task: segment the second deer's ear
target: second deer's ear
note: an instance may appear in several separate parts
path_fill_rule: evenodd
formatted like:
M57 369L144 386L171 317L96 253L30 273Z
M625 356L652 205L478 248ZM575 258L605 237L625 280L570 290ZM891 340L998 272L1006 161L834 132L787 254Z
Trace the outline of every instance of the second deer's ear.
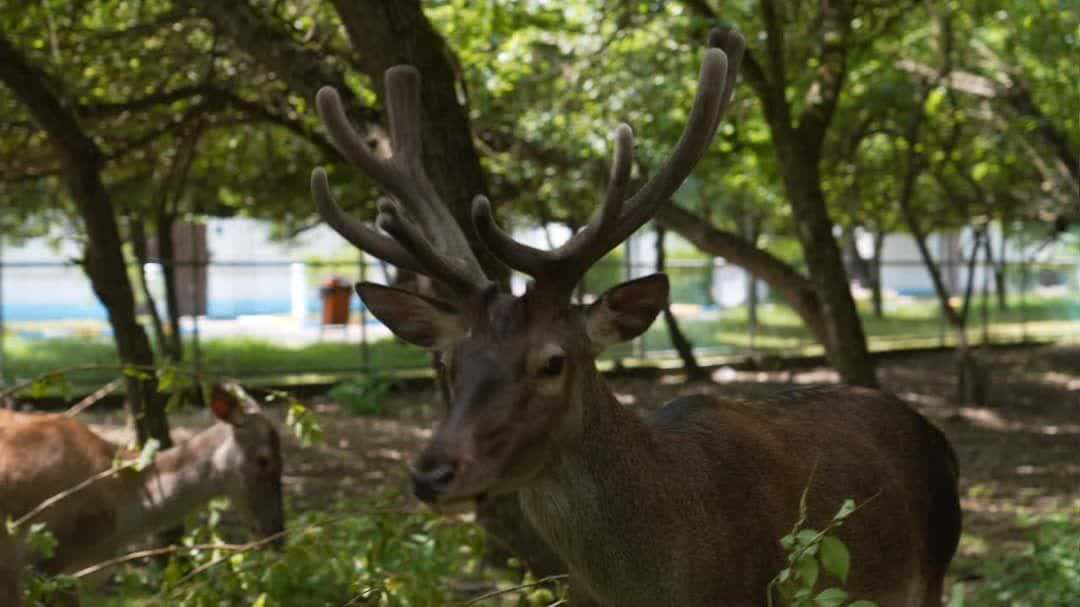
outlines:
M236 394L232 393L228 384L217 384L211 389L210 407L215 416L220 420L235 426L243 425L243 419L246 413L243 406L238 402Z
M462 317L450 304L408 291L367 282L361 282L356 285L356 291L367 308L398 337L412 344L431 349L439 349L451 343L463 335L466 331Z
M585 310L587 334L598 352L611 345L632 339L645 332L668 302L669 286L668 278L663 274L654 274L645 277L622 283L608 290Z

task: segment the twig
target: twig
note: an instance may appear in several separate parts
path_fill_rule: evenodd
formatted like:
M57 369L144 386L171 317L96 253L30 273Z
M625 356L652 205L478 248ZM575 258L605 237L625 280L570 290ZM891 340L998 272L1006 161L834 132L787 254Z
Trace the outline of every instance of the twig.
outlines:
M552 581L562 580L567 578L568 574L557 574L542 578L534 582L519 585L486 593L470 600L463 604L466 606L473 605L482 601L506 594L542 585Z
M182 551L211 550L223 550L237 552L249 550L249 544L218 544L199 544L191 546L173 545L151 549L142 550L130 553L89 566L74 573L71 577L80 578L85 577L107 568L127 562L149 557L175 553Z
M355 511L322 521L316 521L302 527L294 528L289 528L262 539L245 544L239 545L227 555L212 560L201 565L182 577L173 584L170 593L175 591L196 576L227 561L231 556L237 553L248 552L280 538L304 532L314 527L326 526L336 524L344 520L358 516L408 515L413 513L399 508L391 508L356 512Z
M117 389L123 382L122 378L118 378L111 381L93 393L87 396L66 411L64 415L68 417L75 417L83 411L101 400Z
M53 495L40 503L34 508L15 521L11 526L13 529L21 526L34 517L66 498L81 491L96 482L113 474L134 466L139 460L131 460L119 466L111 467L96 474L86 479L70 488Z

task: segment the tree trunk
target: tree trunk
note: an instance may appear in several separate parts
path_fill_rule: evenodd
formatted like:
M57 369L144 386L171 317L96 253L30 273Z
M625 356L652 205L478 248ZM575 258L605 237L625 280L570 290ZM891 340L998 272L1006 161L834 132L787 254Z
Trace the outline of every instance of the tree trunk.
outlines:
M870 269L870 285L872 296L873 313L877 319L884 319L884 314L882 288L882 252L886 235L880 229L876 229L873 233L873 253L869 263Z
M158 252L161 265L166 296L166 308L171 330L166 355L169 359L175 362L182 361L184 354L180 320L181 318L179 296L177 284L178 266L175 251L174 228L176 224L176 216L166 212L159 216L157 224L157 236ZM195 276L198 272L192 271L190 275Z
M999 311L1006 311L1008 307L1007 264L1006 258L1007 254L1007 222L1003 219L1000 224L1001 226L1001 235L999 251L996 261L993 257L991 244L987 242L987 262L991 265L993 270L996 300L996 306Z
M671 308L669 300L663 308L662 313L672 345L682 361L688 381L699 381L706 380L708 376L698 363L693 351L693 345L681 330ZM665 271L666 259L665 243L666 229L657 223L655 227L656 239L655 245L656 271L661 274Z
M797 234L801 243L809 274L822 309L826 338L823 342L829 359L844 383L872 387L878 386L873 360L869 356L866 339L837 242L833 235L833 223L828 214L817 163L817 155L804 150L789 130L787 137L774 128L773 135L787 196L793 208Z
M746 300L747 304L747 322L752 344L758 328L758 305L759 301L756 275L748 271ZM745 235L750 245L756 248L758 244L758 240L761 229L761 219L753 213L748 213L745 225Z
M66 102L55 94L58 85L32 64L0 34L0 79L22 103L41 129L46 132L60 159L64 182L83 222L87 239L82 264L95 294L107 310L119 358L124 364L141 367L141 374L126 374L127 403L135 425L136 437L140 444L151 438L157 439L163 448L171 446L164 404L158 394L156 378L150 369L155 361L149 339L136 318L134 292L128 276L114 209L101 177L103 163L101 150L82 129Z

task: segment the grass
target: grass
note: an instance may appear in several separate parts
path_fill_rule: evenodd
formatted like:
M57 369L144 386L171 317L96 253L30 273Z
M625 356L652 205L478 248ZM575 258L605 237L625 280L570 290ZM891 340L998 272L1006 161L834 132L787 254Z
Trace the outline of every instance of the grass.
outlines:
M363 371L365 356L359 344L328 341L294 348L250 336L212 339L201 343L201 370L212 375L268 380L286 377L305 380ZM791 354L805 354L821 352L797 315L789 307L767 302L758 308L759 328L752 337L747 329L747 312L744 307L728 308L707 319L683 319L679 326L703 353L736 354L752 350ZM112 342L98 338L64 338L37 340L8 336L4 342L4 379L19 381L50 371L78 365L118 365ZM989 318L991 340L1015 341L1026 337L1053 339L1080 335L1080 302L1063 297L1029 297L1023 309L1016 304L1001 312L991 303ZM885 318L877 318L861 305L864 327L872 349L951 344L956 338L943 327L935 299L902 303L886 313ZM422 369L428 366L428 357L422 350L387 339L370 343L366 355L372 370ZM647 353L671 349L665 324L659 321L650 328L640 346L624 344L608 350L607 358L634 358L644 348ZM76 392L99 387L117 376L110 368L73 372L68 378ZM972 305L969 337L977 344L982 334L978 299ZM189 342L187 352L190 360L192 348Z
M697 348L734 354L752 347L758 350L800 354L820 351L812 336L792 309L778 303L765 303L758 308L758 330L752 337L748 330L748 315L745 306L723 310L716 319L698 320L682 320L679 325ZM1080 301L1073 301L1065 297L1029 297L1022 309L1016 302L1006 310L997 310L994 302L990 303L988 317L990 339L998 341L1016 341L1025 337L1055 339L1069 335L1080 336ZM871 349L955 343L955 338L941 320L938 302L930 299L905 302L886 312L884 319L874 316L868 304L860 303L860 312ZM657 321L644 337L649 349L667 349L670 343L664 323ZM981 336L980 298L972 301L968 328L969 338L977 343Z
M215 339L201 343L201 369L208 374L230 377L313 375L360 371L364 369L362 352L357 344L324 342L300 347L288 347L257 338L240 337ZM45 340L31 340L9 336L5 341L5 368L7 379L17 381L28 379L49 371L83 365L120 365L111 341L99 339L62 338ZM367 350L373 368L382 370L420 368L427 365L428 357L422 350L402 345L391 339L370 343ZM117 376L117 371L104 368L73 372L67 378L76 389L92 389L107 383ZM182 368L192 369L189 361ZM190 359L191 348L189 343L187 353Z

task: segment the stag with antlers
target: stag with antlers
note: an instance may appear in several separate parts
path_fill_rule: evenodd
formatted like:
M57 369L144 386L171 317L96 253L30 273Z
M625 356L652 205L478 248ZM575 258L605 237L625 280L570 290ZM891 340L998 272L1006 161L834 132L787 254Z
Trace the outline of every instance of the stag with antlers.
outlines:
M745 42L736 31L714 31L703 59L697 92L684 131L669 158L638 190L629 193L634 138L628 125L616 127L610 182L601 206L587 226L556 250L541 250L519 243L498 227L487 199L475 199L471 217L483 246L506 265L534 278L526 293L516 296L485 275L464 234L426 176L421 153L420 76L412 67L398 66L387 71L385 100L393 149L389 158L377 157L351 127L336 92L323 88L316 107L337 149L385 190L374 228L342 212L332 197L324 170L312 174L312 191L322 217L355 246L394 265L427 275L442 286L443 300L366 282L356 286L366 306L402 340L439 352L446 370L448 408L432 439L411 468L415 494L426 502L447 502L515 492L528 519L568 566L574 605L646 606L763 605L770 581L786 564L779 540L799 517L800 498L806 493L810 526L823 524L847 497L868 502L838 532L853 552L848 589L852 596L876 600L883 607L940 605L943 576L957 544L960 527L956 460L943 434L899 400L871 390L843 387L798 391L753 403L700 396L677 399L646 420L619 404L594 364L603 348L644 333L668 299L668 280L659 274L619 284L585 307L572 303L571 293L588 268L642 226L674 193L707 149L731 98Z

